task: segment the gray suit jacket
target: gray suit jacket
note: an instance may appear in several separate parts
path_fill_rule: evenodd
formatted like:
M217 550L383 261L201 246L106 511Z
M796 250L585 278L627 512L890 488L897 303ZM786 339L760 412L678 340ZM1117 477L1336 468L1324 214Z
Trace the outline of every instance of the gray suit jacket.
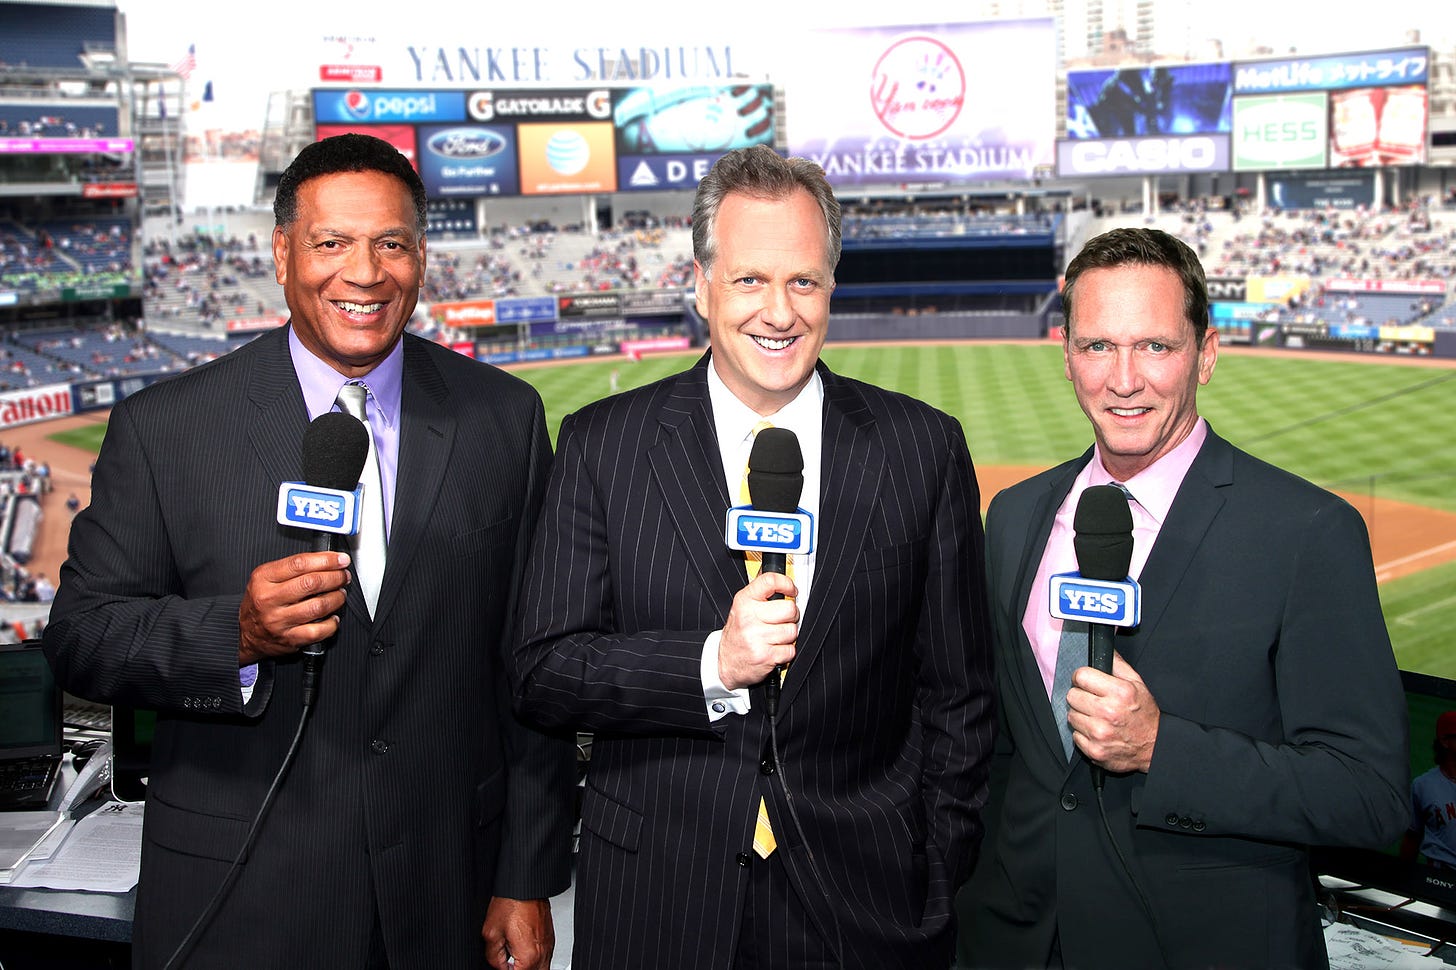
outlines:
M512 715L499 650L550 456L542 408L534 390L510 376L407 334L396 505L378 615L371 624L357 587L351 587L340 634L324 662L319 694L297 756L238 880L188 966L359 966L377 913L393 967L483 967L480 928L489 896L544 897L568 885L572 746L519 725ZM250 572L258 564L310 548L310 534L274 524L278 483L299 478L306 412L282 327L246 347L127 398L113 410L94 477L92 505L76 517L44 646L64 687L82 697L159 710L134 941L137 966L161 965L221 881L298 727L301 706L298 659L263 663L254 697L244 711L237 680L238 609Z
M1359 514L1340 498L1237 450L1211 432L1179 490L1141 575L1141 626L1116 638L1116 648L1145 681L1163 713L1150 772L1108 777L1103 795L1116 849L1104 831L1085 758L1065 759L1048 697L1020 622L1056 512L1091 452L1000 493L987 513L988 551L1009 779L994 795L999 831L969 891L975 901L967 941L977 966L1044 967L1056 933L1066 967L1317 967L1327 962L1304 847L1311 844L1383 846L1399 835L1408 821L1405 702L1376 592L1367 534ZM1119 849L1137 882L1131 882L1118 859Z
M777 712L778 743L804 837L793 828L781 784L759 766L770 756L763 698L756 692L750 714L708 721L699 669L705 639L724 625L734 594L748 582L741 557L724 548L724 515L729 503L708 395L706 357L688 372L593 405L566 419L524 590L514 675L521 712L540 724L596 732L584 797L573 963L574 968L727 968L733 958L748 870L736 860L749 850L759 797L766 797L793 887L825 934L832 936L826 889L844 933L846 966L947 966L954 936L952 897L974 862L993 726L989 637L983 593L983 544L974 474L961 430L954 420L920 402L820 370L825 385L821 510L814 587Z

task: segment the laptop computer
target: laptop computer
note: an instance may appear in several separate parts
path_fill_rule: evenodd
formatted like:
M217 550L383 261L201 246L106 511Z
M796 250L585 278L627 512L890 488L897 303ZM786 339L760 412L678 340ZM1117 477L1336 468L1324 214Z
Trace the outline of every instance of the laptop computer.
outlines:
M0 810L32 810L46 808L59 775L63 756L62 695L37 640L0 645Z

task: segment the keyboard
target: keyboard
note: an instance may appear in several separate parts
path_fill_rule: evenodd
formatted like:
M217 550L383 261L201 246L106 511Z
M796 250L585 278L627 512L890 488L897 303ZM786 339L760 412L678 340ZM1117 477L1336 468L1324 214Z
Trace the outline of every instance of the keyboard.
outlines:
M112 727L112 711L110 706L92 704L88 702L73 702L68 699L63 708L63 723L66 728L77 731L86 731L109 734Z
M43 806L48 800L59 773L60 759L56 757L34 757L0 762L0 808L26 808L38 805Z

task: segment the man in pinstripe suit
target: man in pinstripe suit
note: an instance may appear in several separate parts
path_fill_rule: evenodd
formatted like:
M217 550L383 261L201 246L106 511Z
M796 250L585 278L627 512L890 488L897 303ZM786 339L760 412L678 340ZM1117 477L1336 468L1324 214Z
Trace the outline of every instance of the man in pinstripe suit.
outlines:
M274 261L291 313L291 323L220 359L129 397L113 411L94 476L92 505L77 516L45 646L62 684L82 697L159 710L132 952L137 967L161 967L222 882L301 722L300 647L334 637L297 755L239 876L185 967L484 968L547 968L553 939L548 897L568 886L573 745L522 727L512 715L499 649L550 456L542 404L525 383L403 331L415 305L425 261L425 192L411 164L383 140L348 134L308 145L282 176L275 201ZM329 410L348 379L366 384L385 502L388 547L376 603L348 575L365 567L336 552L310 552L310 534L273 524L279 482L300 479L301 443L310 417Z
M918 401L833 374L820 363L840 245L838 205L818 166L759 147L724 155L699 187L694 213L696 303L709 325L712 351L684 374L596 403L566 419L524 586L514 676L520 713L543 726L595 732L583 801L573 968L948 967L955 931L952 897L974 863L994 725L977 485L963 434L954 420ZM792 577L764 572L750 581L743 555L724 548L724 510L739 503L738 487L756 425L763 419L796 432L806 459L802 506L817 517L817 548L791 563ZM771 731L761 686L783 663L788 666ZM761 805L773 838L758 829Z

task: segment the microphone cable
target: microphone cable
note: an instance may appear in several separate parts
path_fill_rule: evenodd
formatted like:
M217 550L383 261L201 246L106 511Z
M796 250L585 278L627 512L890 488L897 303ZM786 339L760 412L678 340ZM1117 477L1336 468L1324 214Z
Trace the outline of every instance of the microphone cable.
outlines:
M243 861L247 856L299 749L300 742L312 710L311 699L305 702L290 746L247 832L243 845L225 873L223 881L214 892L207 905L164 965L164 970L174 970L189 955L214 917L237 878Z
M765 682L766 694L772 699L766 704L769 726L771 755L779 785L784 794L791 823L803 848L808 867L833 922L834 941L826 942L840 967L844 965L843 957L844 947L842 930L834 899L830 896L795 806L792 792L787 783L779 748L776 726L776 714L778 695L778 675L773 675ZM767 687L771 682L773 686L771 695Z
M1099 816L1109 843L1117 857L1120 867L1133 889L1147 917L1155 945L1164 966L1171 966L1158 926L1158 922L1148 898L1113 832L1104 801L1103 786L1100 781L1094 785Z

